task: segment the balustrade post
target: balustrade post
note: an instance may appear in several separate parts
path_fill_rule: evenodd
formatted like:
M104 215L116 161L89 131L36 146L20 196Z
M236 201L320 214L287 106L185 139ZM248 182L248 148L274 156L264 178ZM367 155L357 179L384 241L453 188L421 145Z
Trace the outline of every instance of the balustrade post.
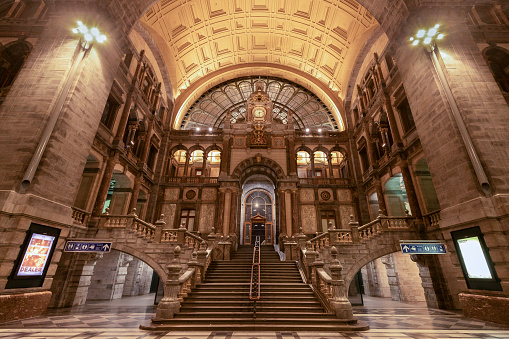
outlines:
M173 318L175 314L180 310L180 302L178 299L178 295L180 290L179 281L179 277L181 269L181 265L179 261L181 250L180 246L176 246L174 250L174 258L171 262L167 267L168 271L168 277L164 285L164 296L159 303L156 311L155 320L160 320L169 319Z
M181 226L177 231L177 244L180 245L184 245L185 243L185 234L187 230L182 224Z
M339 243L339 230L335 228L336 227L332 225L332 222L329 222L329 227L328 229L330 242L329 245L331 246Z
M192 277L191 278L191 284L190 289L192 289L196 287L201 281L199 265L200 265L197 259L197 252L193 250L191 257L191 258L188 263L188 267L190 268L194 268L194 272Z
M316 252L313 250L313 246L310 241L306 241L306 250L305 255L307 267L305 267L307 276L309 281L313 280L312 279L312 265L314 264L316 256Z
M154 242L159 243L161 242L162 235L162 231L164 227L166 224L164 220L164 216L162 213L160 217L154 224L155 226L156 227L154 235Z
M298 247L293 237L289 240L289 241L285 243L285 261L294 261L298 260L298 252L297 254Z
M385 218L386 217L381 209L379 209L377 218L379 221L383 232L384 231L389 229L389 223L390 223L389 219Z
M350 220L349 225L351 230L352 238L352 242L355 244L360 242L359 224L358 222L354 222L353 215L350 215Z
M305 248L306 243L307 239L307 237L303 232L302 226L300 226L299 229L299 233L297 236L297 241L299 249Z
M314 277L314 281L312 280L312 282L318 291L321 291L321 284L319 275L317 271L319 269L324 267L324 261L321 259L319 251L315 252L315 259L312 265L310 265L312 268L312 278L313 280Z
M205 272L207 257L207 243L204 241L202 241L199 249L197 252L197 257L198 267L196 267L200 270L199 281L196 283L201 283L205 278Z
M332 262L331 260L330 268L332 280L332 298L330 301L331 308L333 309L338 319L348 319L346 320L354 319L353 314L352 306L347 297L347 291L346 287L345 282L342 276L342 271L343 267L337 257L339 252L335 246L331 250Z

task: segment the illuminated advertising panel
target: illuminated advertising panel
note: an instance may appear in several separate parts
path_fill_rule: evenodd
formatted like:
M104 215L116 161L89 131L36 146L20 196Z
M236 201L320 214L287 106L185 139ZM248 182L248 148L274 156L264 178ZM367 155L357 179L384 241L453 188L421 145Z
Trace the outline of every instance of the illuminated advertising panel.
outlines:
M502 288L489 252L489 249L484 240L484 236L479 226L469 228L451 232L452 237L466 282L469 289L476 289L502 291Z
M55 240L54 236L32 233L27 250L26 250L21 263L17 272L17 276L42 276L45 266L46 266L51 249Z
M492 279L492 275L490 272L489 266L485 256L484 255L478 236L457 240L463 259L465 266L466 271L469 278L473 278Z
M43 285L46 274L50 265L52 256L55 250L60 233L60 229L43 225L32 223L26 233L25 239L19 253L13 269L9 277L5 289L39 287Z

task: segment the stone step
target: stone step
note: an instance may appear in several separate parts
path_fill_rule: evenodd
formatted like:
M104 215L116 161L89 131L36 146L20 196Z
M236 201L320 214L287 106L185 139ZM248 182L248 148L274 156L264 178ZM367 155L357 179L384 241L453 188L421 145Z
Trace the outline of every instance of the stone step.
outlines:
M345 331L358 331L370 329L366 322L361 322L333 319L323 319L323 322L318 319L309 319L308 321L304 318L289 318L285 319L257 317L258 318L246 318L238 320L234 318L224 318L220 320L212 318L201 318L197 319L187 318L177 318L161 321L147 322L140 324L140 329L156 331L188 331L191 324L194 331L307 331L322 332Z

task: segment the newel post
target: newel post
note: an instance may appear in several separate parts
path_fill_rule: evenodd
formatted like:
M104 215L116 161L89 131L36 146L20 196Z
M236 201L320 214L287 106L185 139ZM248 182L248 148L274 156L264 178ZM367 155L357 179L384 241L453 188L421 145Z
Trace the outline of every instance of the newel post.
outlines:
M349 225L351 230L352 236L352 241L354 244L360 242L359 223L354 221L353 215L350 215L350 220Z
M180 245L184 245L185 243L185 234L187 230L184 226L183 223L180 228L177 231L177 244Z
M338 235L339 231L336 227L332 225L332 222L329 222L328 227L329 236L330 240L330 244L331 246L339 243L339 239Z
M162 235L162 231L164 227L166 224L164 220L164 216L162 213L160 217L154 224L155 226L156 227L154 235L154 242L159 243L161 242Z
M346 287L345 282L342 276L342 271L343 267L338 259L338 250L334 245L331 250L332 262L331 260L330 268L332 280L332 299L330 300L330 304L335 313L337 318L342 319L353 319L353 312L351 304L347 297L347 291Z
M197 257L198 267L196 267L200 270L199 279L197 282L199 285L205 278L205 272L207 257L207 243L203 240L200 245L199 249L197 253Z
M164 296L158 305L156 313L155 320L168 319L173 318L175 314L180 310L180 301L178 300L178 296L180 289L179 282L179 278L181 269L181 265L179 259L181 251L180 245L174 248L174 258L167 267L168 271L168 276L167 280L164 285Z

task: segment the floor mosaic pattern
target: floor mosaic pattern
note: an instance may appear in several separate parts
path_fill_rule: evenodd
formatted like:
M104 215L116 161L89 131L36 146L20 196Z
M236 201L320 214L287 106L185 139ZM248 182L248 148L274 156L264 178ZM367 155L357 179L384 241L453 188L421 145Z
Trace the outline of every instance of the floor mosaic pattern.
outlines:
M182 339L296 339L371 338L413 338L417 339L466 338L509 338L509 328L497 324L469 319L456 312L426 308L423 304L410 304L375 298L365 298L365 306L355 306L354 311L357 318L369 322L371 330L363 332L324 333L312 332L181 332L147 332L138 329L140 322L150 319L155 312L155 306L151 305L154 295L126 298L110 302L92 302L84 306L49 311L46 316L0 324L0 339L40 339L44 338L75 339L114 339L118 338L133 339L149 338Z

